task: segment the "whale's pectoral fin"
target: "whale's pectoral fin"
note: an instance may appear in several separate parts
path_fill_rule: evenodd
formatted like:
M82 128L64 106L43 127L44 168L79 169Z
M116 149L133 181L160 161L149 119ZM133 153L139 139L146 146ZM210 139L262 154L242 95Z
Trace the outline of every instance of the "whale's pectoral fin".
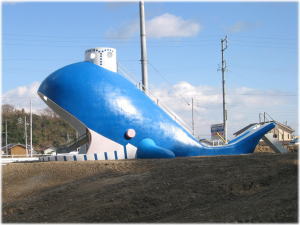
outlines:
M139 158L175 158L175 154L172 151L165 148L163 148L157 145L156 144L153 140L149 138L145 138L139 143L138 148L136 153L136 157Z

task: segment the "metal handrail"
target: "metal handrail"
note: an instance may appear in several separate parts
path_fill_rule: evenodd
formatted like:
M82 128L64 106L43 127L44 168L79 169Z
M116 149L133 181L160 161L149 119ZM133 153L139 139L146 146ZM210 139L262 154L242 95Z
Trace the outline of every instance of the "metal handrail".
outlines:
M224 139L224 137L220 134L218 133L220 132L215 133L220 137L222 141L226 144L228 143L228 141Z
M160 102L158 98L148 89L147 92L148 95L152 101L153 101L163 110L169 115L177 122L182 126L190 133L192 133L191 130L192 130L186 122L182 120L179 116L166 106L164 103ZM143 84L137 81L133 78L125 71L126 69L119 64L118 63L118 68L122 71L119 71L121 75L122 75L128 80L134 84L138 89L143 90L144 87Z
M263 122L266 122L277 121L273 119L267 112L262 112L264 113L259 113L259 119L261 119L260 116L263 115L264 115L264 119L268 120ZM259 122L261 122L260 120Z

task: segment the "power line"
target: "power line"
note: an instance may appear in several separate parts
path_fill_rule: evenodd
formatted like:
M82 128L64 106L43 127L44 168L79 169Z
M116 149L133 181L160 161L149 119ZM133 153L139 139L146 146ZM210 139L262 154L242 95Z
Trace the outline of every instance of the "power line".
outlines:
M239 96L274 96L289 97L294 97L299 95L295 94L271 94L263 93L265 94L261 93L263 94L228 94L226 95Z
M86 42L86 40L105 41L111 41L137 42L137 37L126 38L120 37L114 38L110 37L92 36L48 36L34 35L26 36L25 34L15 35L12 36L3 34L3 38L9 40L17 40L21 41L25 40L30 41L35 41L39 40L42 41L46 41L50 40L56 42L66 42L75 41ZM297 43L297 38L288 38L284 39L280 38L262 37L258 38L252 37L243 37L238 36L229 40L231 41L244 42L242 43L248 42L265 43L276 42L280 42L288 44L291 42ZM205 38L203 35L196 40L176 40L172 37L168 38L165 38L161 40L155 39L150 39L149 42L167 42L184 43L188 43L211 42L216 42L218 35L213 38Z
M156 73L162 77L171 87L172 85L162 73L151 63L150 63L148 59L148 64L152 67L155 72L156 70ZM189 101L185 99L186 98L181 95L179 95L184 102L188 105L190 105Z
M34 47L38 46L41 48L57 47L58 48L88 48L92 45L91 44L81 45L76 44L70 45L53 45L47 42L44 42L48 44L46 45L43 43L39 44L35 43L3 43L3 46L22 46L23 48L28 47ZM291 47L275 45L259 45L239 44L235 44L235 46L250 48L254 47L260 49L260 48L273 49L284 49L290 51L296 52L297 50L297 46L291 46ZM149 43L148 45L152 47L153 48L162 48L160 47L169 48L186 48L199 47L211 45L212 46L215 44L211 43L203 43L195 44L175 45L157 44ZM117 45L121 44L123 43L117 43Z
M67 35L39 34L41 33L36 34L32 33L28 34L24 33L11 33L7 32L9 33L4 33L1 35L6 36L18 36L22 37L27 36L40 37L44 37L48 38L50 37L54 37L77 38L88 38L107 39L119 39L124 40L136 38L138 37L119 37L101 36L103 37L96 35L92 36L86 35L80 36L82 35L75 35L77 36L71 35ZM293 40L297 41L297 37L294 38L289 36L290 37L280 35L280 36L277 35L267 36L248 35L236 34L238 35L233 34L232 36L235 37L247 39L247 38L256 39L266 39L285 40ZM211 38L212 37L218 38L221 35L219 34L212 34L208 35L201 35L201 37ZM169 37L172 38L173 40L173 37Z
M22 60L31 61L53 61L68 60L72 60L71 56L70 58L42 58L38 57L36 58L4 58L1 60L8 61ZM126 61L130 62L128 61L136 62L140 60L134 59L119 59L119 61L123 61L126 62L124 61L128 62ZM80 58L78 57L74 57L78 59Z
M73 42L79 43L81 42L86 43L88 40L93 41L116 42L120 43L122 40L122 44L137 43L137 37L128 38L118 37L117 38L96 36L57 36L49 35L45 36L39 35L29 35L24 34L20 35L11 35L3 34L3 42L10 41L21 41L22 43L26 42L39 42L37 41L44 42L59 42L66 42L68 43ZM293 44L296 45L297 43L297 39L287 38L261 37L253 37L249 36L247 37L239 36L229 40L233 42L244 43L269 45L275 44L275 47L279 43L287 45ZM150 43L156 43L154 42L161 43L172 43L193 44L201 44L205 42L211 42L213 43L218 39L214 38L202 38L206 36L203 36L196 40L175 40L172 38L160 40L151 39L147 41Z
M42 44L62 44L66 43L71 44L85 44L88 42L92 43L96 42L99 43L99 40L88 41L87 39L82 40L45 40L33 39L29 40L23 39L25 38L15 40L10 38L11 39L5 40L4 38L3 43L7 45L12 45L35 44L37 45ZM156 46L163 46L167 44L165 43L173 44L177 44L175 45L168 45L171 46L196 46L211 45L216 41L214 40L205 40L199 39L201 40L193 41L184 41L166 40L160 41L154 40L150 40L147 42L151 45ZM290 48L297 47L297 43L285 43L287 42L281 43L266 41L249 41L239 40L233 39L235 40L230 40L234 43L245 46L271 47ZM101 41L101 43L109 43L125 45L138 45L136 41L130 41L122 42L118 41L116 42L112 40L110 41Z
M294 93L289 93L285 94L285 93L280 94L266 93L251 93L245 94L231 93L229 92L225 95L238 96L277 96L288 97L292 97L299 96L298 94ZM215 95L218 95L218 93L207 93L207 94L203 96ZM199 95L200 96L195 95L194 97L198 97L199 98L204 97Z

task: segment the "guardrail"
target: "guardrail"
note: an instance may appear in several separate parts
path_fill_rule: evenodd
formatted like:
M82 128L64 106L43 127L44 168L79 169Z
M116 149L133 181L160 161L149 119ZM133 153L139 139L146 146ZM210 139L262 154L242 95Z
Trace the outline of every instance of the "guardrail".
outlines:
M39 157L2 157L1 155L1 165L5 165L10 163L19 162L38 162L40 158L40 154Z
M30 154L26 155L27 154L23 155L13 155L1 154L1 158L4 158L2 159L7 158L28 158L37 157L44 156L41 154L33 154L32 157L30 157Z

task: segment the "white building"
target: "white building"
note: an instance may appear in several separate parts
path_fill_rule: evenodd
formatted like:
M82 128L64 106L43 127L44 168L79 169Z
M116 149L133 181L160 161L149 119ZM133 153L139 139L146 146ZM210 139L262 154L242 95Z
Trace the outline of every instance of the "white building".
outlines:
M117 66L116 49L112 48L104 47L100 47L102 48L92 48L85 51L85 61L88 61L93 63L104 68L114 72L117 72Z

